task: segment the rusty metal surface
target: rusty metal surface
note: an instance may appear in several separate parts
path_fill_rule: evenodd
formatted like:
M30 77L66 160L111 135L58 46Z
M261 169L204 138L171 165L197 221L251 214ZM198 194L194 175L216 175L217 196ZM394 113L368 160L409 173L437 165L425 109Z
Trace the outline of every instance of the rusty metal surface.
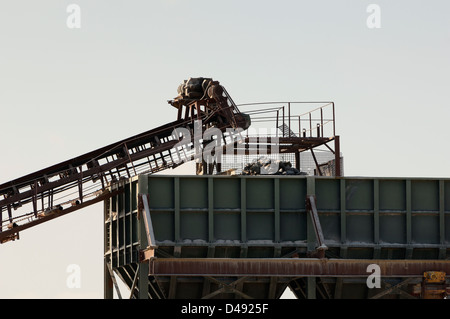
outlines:
M319 259L313 258L297 259L293 258L283 259L279 258L267 259L237 259L215 258L151 258L149 262L149 274L157 276L172 276L176 275L185 276L269 276L284 277L288 276L309 277L366 277L373 272L367 270L369 265L374 264L379 265L381 277L422 277L424 272L434 270L450 273L450 260L368 260L346 259Z
M146 262L152 258L154 257L154 252L155 252L154 248L150 247L148 247L144 249L139 251L139 260L142 264L142 262Z
M448 295L448 288L446 284L446 273L442 271L428 271L424 272L421 290L421 297L424 299L442 299Z

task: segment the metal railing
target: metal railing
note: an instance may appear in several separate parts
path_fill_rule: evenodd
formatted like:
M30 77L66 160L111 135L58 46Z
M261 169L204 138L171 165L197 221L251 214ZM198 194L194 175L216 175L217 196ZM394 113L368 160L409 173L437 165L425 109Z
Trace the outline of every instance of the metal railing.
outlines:
M275 136L280 137L331 137L335 136L335 107L334 102L264 102L260 103L250 103L237 105L242 109L242 112L250 115L252 123L252 128L263 127L277 128ZM305 109L309 109L309 111L304 112Z

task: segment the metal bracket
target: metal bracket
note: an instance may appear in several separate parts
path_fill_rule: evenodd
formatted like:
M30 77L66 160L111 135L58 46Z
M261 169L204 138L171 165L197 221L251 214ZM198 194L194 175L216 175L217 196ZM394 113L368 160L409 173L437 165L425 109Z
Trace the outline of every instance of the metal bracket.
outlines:
M149 247L146 248L141 250L139 250L139 262L146 262L152 258L154 257L154 247L151 248Z

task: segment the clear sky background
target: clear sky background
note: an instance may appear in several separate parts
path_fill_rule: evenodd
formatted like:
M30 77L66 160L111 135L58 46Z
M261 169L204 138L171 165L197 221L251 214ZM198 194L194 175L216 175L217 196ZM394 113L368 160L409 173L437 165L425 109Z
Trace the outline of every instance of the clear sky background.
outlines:
M336 130L341 139L345 176L402 177L450 177L449 160L450 76L450 1L444 0L420 1L416 0L372 1L359 0L285 1L184 1L40 0L0 0L0 130L1 134L0 183L13 179L175 120L176 112L166 101L175 97L178 85L185 79L199 76L212 77L224 85L236 103L275 101L334 101L336 105ZM103 298L103 204L93 206L22 232L20 240L0 245L0 298ZM77 3L81 9L81 29L67 28L67 5ZM70 264L79 264L81 271L81 288L69 288L66 283L69 274L65 271ZM372 14L366 9L371 3L379 5L381 28L368 28L366 19Z

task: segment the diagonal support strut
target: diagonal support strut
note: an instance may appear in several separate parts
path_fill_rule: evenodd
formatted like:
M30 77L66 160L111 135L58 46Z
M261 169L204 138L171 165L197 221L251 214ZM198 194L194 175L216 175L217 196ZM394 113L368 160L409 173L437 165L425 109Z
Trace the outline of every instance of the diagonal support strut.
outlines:
M324 240L324 238L319 218L316 205L316 199L314 195L307 195L306 198L306 209L309 213L313 224L314 230L318 244L318 247L316 248L316 252L319 258L324 258L325 256L325 251L329 248L325 245Z

